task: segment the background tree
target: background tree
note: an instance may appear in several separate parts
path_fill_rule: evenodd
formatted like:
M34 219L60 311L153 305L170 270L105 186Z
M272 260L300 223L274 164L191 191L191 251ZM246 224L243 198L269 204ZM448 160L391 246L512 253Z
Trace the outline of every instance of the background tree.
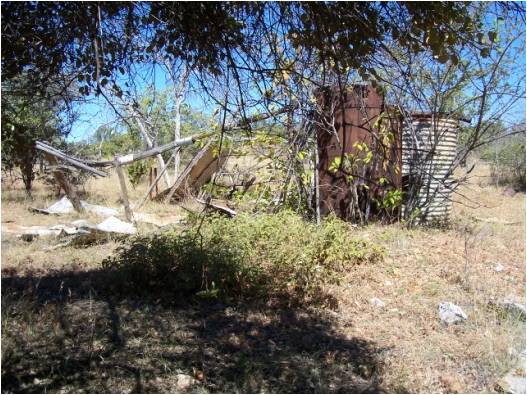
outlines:
M20 88L13 80L2 84L2 115L1 119L2 131L2 168L11 170L16 167L20 168L21 175L27 194L30 195L33 181L35 177L35 166L38 156L35 146L35 140L56 141L67 135L74 114L66 112L64 104L44 97L29 97L16 95L13 92Z

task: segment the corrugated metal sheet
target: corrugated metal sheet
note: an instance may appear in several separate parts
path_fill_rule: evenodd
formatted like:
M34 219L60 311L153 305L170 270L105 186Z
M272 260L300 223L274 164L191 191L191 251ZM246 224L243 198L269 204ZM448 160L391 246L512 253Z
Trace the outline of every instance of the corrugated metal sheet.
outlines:
M434 117L430 114L414 114L410 122L404 125L402 135L402 164L403 188L407 194L414 186L418 191L414 204L410 202L402 209L406 211L413 207L421 209L420 220L426 222L437 220L447 220L450 214L452 206L451 199L451 190L453 182L452 168L456 153L458 133L458 121L453 119Z

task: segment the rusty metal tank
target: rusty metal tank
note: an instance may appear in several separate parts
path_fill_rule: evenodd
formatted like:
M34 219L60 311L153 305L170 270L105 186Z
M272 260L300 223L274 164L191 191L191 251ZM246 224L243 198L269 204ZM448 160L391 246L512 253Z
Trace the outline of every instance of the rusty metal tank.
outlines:
M317 131L319 196L320 212L322 216L332 213L343 219L353 222L358 222L357 207L368 217L374 217L381 209L375 206L367 207L372 201L371 197L381 199L384 191L390 188L401 188L402 182L400 169L402 165L399 121L394 118L388 120L392 141L388 144L383 140L384 136L376 123L380 114L385 110L384 98L370 84L358 84L344 90L328 88L318 93L318 101L322 110L318 125L323 124ZM372 149L372 162L357 167L351 181L344 168L335 171L335 158L342 158L347 155L357 156L363 143ZM379 185L379 178L383 178L383 185Z

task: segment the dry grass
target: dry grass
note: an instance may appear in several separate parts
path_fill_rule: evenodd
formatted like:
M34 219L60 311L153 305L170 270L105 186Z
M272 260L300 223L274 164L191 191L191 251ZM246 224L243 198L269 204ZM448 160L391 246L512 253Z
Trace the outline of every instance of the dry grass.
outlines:
M485 177L487 169L481 165L476 172L478 183L471 183L460 190L459 201L454 205L453 224L447 229L422 229L408 230L399 225L384 227L371 227L360 231L362 236L370 235L383 243L389 250L388 256L382 266L363 266L352 268L347 279L347 286L338 290L342 315L353 319L346 332L353 336L360 336L388 350L385 355L384 379L394 391L400 385L410 392L493 392L495 382L515 363L509 348L525 349L525 324L516 320L503 320L495 310L489 308L489 302L497 301L509 296L515 296L524 303L525 285L525 194L518 194L513 197L503 196L503 190L486 185ZM439 302L444 300L459 304L469 315L469 320L463 325L447 328L440 324L437 311ZM473 221L474 217L520 223L513 225ZM385 309L376 308L369 303L371 297L378 297L386 303ZM494 270L497 263L501 263L505 268L500 273Z
M6 391L23 392L173 392L179 389L175 376L182 373L204 378L196 382L188 391L214 392L495 392L498 379L515 364L509 348L525 348L525 323L504 315L489 303L511 295L523 299L525 292L525 193L509 197L488 183L488 169L479 165L469 185L461 189L454 207L453 224L442 229L407 229L399 224L384 226L373 225L356 231L358 235L382 243L388 251L383 263L351 267L341 285L328 290L340 301L337 311L322 310L278 311L242 306L185 305L170 308L158 300L136 300L133 295L115 295L107 278L98 270L101 260L112 252L116 244L112 243L80 249L70 248L45 251L50 242L43 239L28 243L2 234L2 381ZM2 190L2 222L13 221L23 225L52 224L76 218L35 215L27 211L28 202L19 189L13 190ZM117 207L119 200L116 178L90 182L86 187L90 202ZM458 304L467 312L469 320L459 325L447 327L439 323L437 307L443 299ZM37 185L33 206L45 207L55 199ZM144 211L170 215L177 209L157 203L148 203ZM136 201L144 192L146 185L141 185L130 193ZM369 300L375 296L387 303L384 308L374 307ZM504 266L503 272L493 270L497 262Z

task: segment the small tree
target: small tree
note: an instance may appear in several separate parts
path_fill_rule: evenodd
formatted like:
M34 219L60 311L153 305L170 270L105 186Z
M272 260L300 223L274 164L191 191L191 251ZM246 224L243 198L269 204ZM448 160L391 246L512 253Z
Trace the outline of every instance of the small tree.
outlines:
M2 87L2 115L1 119L2 153L2 168L11 170L17 166L20 170L27 195L31 194L32 183L35 177L34 169L38 156L35 146L36 140L50 140L60 137L66 133L63 121L59 115L60 111L60 106L50 100L46 100L27 96L18 96L11 93L14 89L13 83Z

